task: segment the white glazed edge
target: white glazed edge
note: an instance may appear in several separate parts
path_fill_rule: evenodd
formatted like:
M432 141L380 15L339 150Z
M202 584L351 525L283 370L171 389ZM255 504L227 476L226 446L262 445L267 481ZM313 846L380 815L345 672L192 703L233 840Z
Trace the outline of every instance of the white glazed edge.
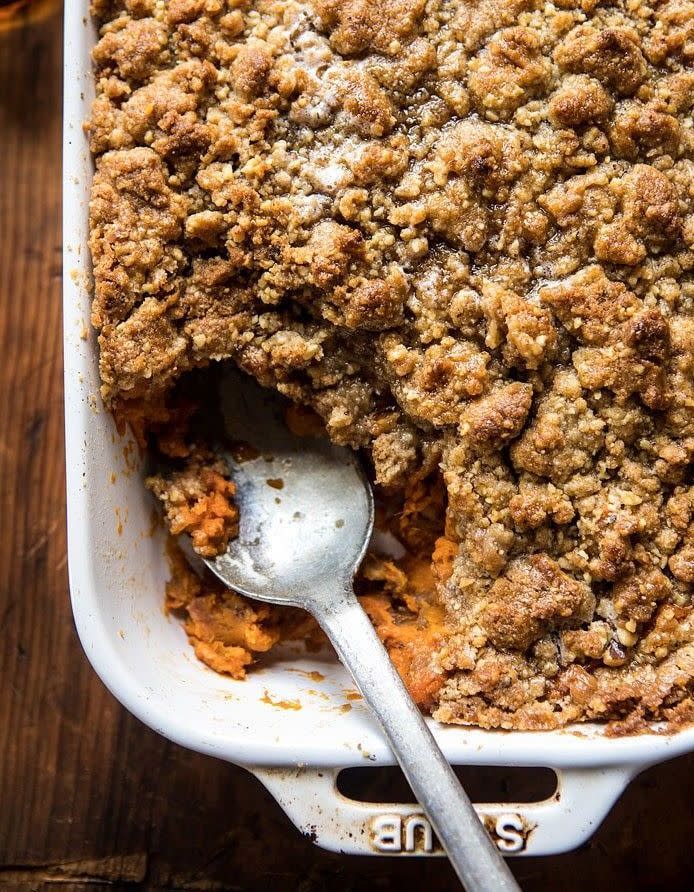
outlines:
M370 717L358 702L347 715L339 711L349 679L328 658L311 656L281 658L239 683L219 677L195 661L177 621L163 616L160 603L166 574L161 537L149 535L151 509L138 477L121 453L129 438L121 439L99 401L94 332L89 330L89 274L87 208L91 163L83 128L93 93L89 56L94 37L86 0L65 3L65 72L63 166L65 421L66 434L69 573L73 613L80 640L94 669L117 699L148 726L181 745L249 768L263 781L298 827L323 846L337 851L386 854L427 854L427 833L412 830L421 819L416 807L356 803L341 796L335 788L335 776L343 767L393 764L393 757ZM489 805L480 808L492 823L501 821L499 847L508 853L549 854L568 850L588 839L633 776L650 765L694 750L694 727L669 735L650 734L613 739L603 737L599 728L586 726L557 732L488 732L479 729L444 727L432 722L432 729L452 764L547 766L557 770L560 788L549 801L528 805ZM277 708L266 700L298 700L303 707L297 711ZM324 673L324 684L311 683L295 669ZM401 828L400 842L389 839L390 826ZM523 825L521 845L513 835L513 823Z

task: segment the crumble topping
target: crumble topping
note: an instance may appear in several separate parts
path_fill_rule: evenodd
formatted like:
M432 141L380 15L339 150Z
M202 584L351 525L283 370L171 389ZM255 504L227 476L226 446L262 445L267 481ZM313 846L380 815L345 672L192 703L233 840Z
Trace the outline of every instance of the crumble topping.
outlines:
M436 537L425 535L412 554L429 565L429 597L414 596L413 567L371 572L364 600L417 699L443 721L509 728L548 728L576 720L609 719L617 731L636 731L644 721L693 719L694 443L693 187L694 7L690 0L553 0L109 0L92 0L102 35L94 51L97 94L87 132L96 161L90 218L95 281L93 321L99 333L103 398L127 418L129 406L157 408L185 372L225 359L317 414L333 441L369 451L382 497L411 503L413 486L446 492ZM233 633L215 637L209 610L196 610L196 646L214 666L221 647L242 647ZM172 517L208 488L180 480Z

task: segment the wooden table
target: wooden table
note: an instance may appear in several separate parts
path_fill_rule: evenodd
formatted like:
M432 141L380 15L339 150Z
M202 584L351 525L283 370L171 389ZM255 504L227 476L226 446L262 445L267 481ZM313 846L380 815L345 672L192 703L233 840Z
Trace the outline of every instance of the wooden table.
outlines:
M69 609L65 546L60 307L61 269L60 182L61 71L60 20L56 18L0 39L0 518L0 875L0 891L43 889L58 883L68 890L98 890L105 882L117 889L250 890L281 892L317 892L321 890L457 890L449 865L441 860L395 860L338 857L322 852L298 834L260 785L241 769L180 749L141 725L107 693L87 663L75 635ZM694 890L694 756L649 770L633 784L589 846L576 853L549 859L516 860L512 865L525 891Z

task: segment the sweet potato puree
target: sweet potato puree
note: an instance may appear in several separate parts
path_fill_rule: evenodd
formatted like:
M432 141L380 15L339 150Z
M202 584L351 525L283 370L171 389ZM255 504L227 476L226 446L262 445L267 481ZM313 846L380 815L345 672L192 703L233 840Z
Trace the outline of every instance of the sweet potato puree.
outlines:
M440 485L425 486L417 481L398 515L391 518L391 528L401 533L406 541L419 547L398 561L370 552L360 569L356 583L361 601L416 702L424 708L430 708L444 677L432 668L432 654L440 644L444 633L444 612L436 597L436 581L443 581L450 575L455 545L442 536L432 541L435 515L432 510L442 493ZM172 575L166 589L166 609L183 617L185 629L198 658L213 669L238 679L243 678L251 664L280 641L303 639L311 649L326 643L320 630L312 619L302 611L251 602L229 591L209 573L203 579L194 573L172 539L168 550ZM237 516L232 500L234 486L220 487L218 471L203 476L196 467L198 481L210 480L211 493L202 495L187 512L193 517L193 533L200 537L198 550L219 549L218 528L220 516ZM385 507L379 506L379 522L385 522ZM209 529L212 537L204 543L201 539ZM167 509L170 530L175 534L170 513ZM172 486L178 490L181 482L177 480ZM156 493L160 485L150 483ZM220 502L227 502L223 511Z

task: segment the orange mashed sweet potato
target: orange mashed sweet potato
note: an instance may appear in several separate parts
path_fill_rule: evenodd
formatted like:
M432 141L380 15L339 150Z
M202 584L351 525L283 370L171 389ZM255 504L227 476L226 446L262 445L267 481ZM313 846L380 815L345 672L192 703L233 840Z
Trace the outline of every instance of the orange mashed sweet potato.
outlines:
M410 549L398 560L371 551L357 574L356 587L361 602L415 701L424 709L430 709L446 676L434 667L433 657L445 636L444 610L436 598L436 584L450 575L455 543L435 533L443 515L440 509L442 490L439 479L414 482L399 511L393 513L390 505L379 504L381 523L388 525ZM211 573L200 577L193 571L172 538L169 549L171 576L166 588L166 609L182 617L185 629L197 657L215 671L242 679L251 665L281 641L303 639L311 649L326 641L316 623L301 611L252 602L226 589ZM196 469L202 482L210 482L211 492L175 513L165 510L170 533L189 532L198 551L202 550L195 537L216 533L220 522L232 516L236 522L239 514L233 503L234 486L216 471ZM305 433L315 433L313 423L297 413L294 423ZM163 480L156 485L149 485L161 498ZM215 538L205 540L202 548L211 548ZM180 475L172 488L180 488Z

